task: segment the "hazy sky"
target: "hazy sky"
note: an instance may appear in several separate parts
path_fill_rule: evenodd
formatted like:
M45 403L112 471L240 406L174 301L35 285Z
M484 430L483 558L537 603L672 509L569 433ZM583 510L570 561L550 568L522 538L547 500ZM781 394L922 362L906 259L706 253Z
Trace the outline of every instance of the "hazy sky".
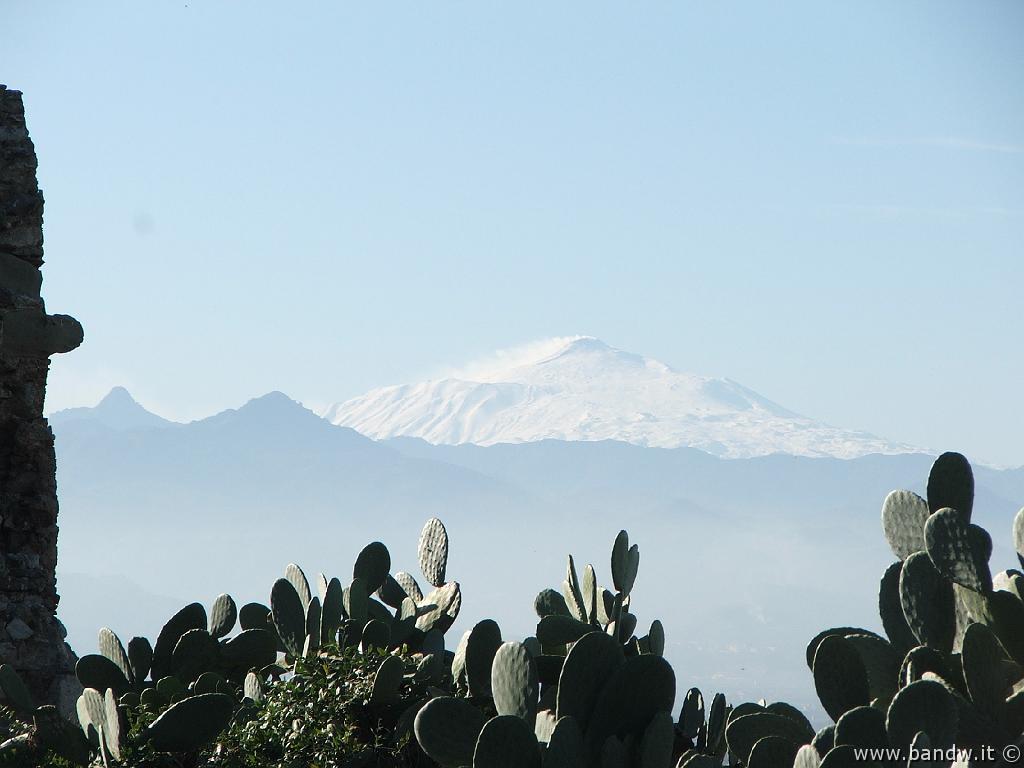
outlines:
M691 372L731 377L793 410L843 426L1004 464L1024 464L1024 2L942 2L462 2L322 4L176 2L56 3L5 0L0 15L0 81L24 92L47 202L45 292L50 311L74 313L86 328L84 347L54 361L49 408L92 403L114 384L126 384L144 404L172 418L196 418L276 388L314 406L353 396L373 386L412 380L498 348L549 336L585 333Z

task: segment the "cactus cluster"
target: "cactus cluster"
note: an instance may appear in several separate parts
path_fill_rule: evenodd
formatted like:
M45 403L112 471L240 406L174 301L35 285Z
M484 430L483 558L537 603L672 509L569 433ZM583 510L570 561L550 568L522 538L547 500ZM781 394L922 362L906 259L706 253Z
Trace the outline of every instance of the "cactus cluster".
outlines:
M428 521L421 534L419 551L421 570L434 589L425 596L415 578L404 571L391 576L391 558L387 547L379 541L369 544L358 554L350 583L344 588L339 579L318 575L318 595L313 595L303 571L296 564L289 564L283 577L273 584L270 609L262 613L265 624L275 632L279 640L278 649L289 658L308 657L324 645L358 645L392 650L404 646L417 653L427 648L426 656L443 651L443 635L457 618L461 605L461 590L458 582L444 582L449 538L443 524L435 518Z
M1024 573L1013 569L991 576L992 539L984 529L971 522L974 496L973 472L961 454L945 453L934 462L927 483L927 499L905 490L891 492L882 504L882 529L896 559L880 579L878 605L884 635L859 627L828 628L810 641L805 655L821 705L834 723L815 733L800 713L751 704L740 705L731 714L725 733L730 752L742 765L804 768L873 765L856 752L862 748L894 749L904 756L902 761L873 763L879 766L907 766L912 746L936 759L913 765L950 766L950 755L999 755L1005 746L1021 742L1024 722ZM1024 567L1024 512L1020 510L1013 525L1017 554Z
M724 696L716 695L707 721L700 691L690 689L677 722L671 715L677 684L672 667L663 657L665 634L657 619L643 638L635 635L638 619L629 610L640 559L639 550L622 530L613 544L611 559L612 590L599 586L595 569L587 564L580 579L571 555L561 590L544 589L534 602L539 621L535 635L520 641L505 641L497 623L486 618L464 634L455 652L450 674L456 688L452 695L431 698L419 711L415 720L415 735L423 751L440 766L483 768L583 768L587 766L666 768L692 760L721 760L725 752L723 735L727 713Z

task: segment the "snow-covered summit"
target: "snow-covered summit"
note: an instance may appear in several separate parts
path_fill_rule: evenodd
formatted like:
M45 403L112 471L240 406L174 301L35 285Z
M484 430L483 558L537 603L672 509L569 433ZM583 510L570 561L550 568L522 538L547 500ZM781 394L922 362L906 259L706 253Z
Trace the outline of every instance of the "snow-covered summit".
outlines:
M832 427L791 412L733 381L679 372L656 360L613 348L591 336L557 337L507 350L433 380L374 389L362 396L330 406L323 415L334 424L350 427L376 440L407 435L438 444L473 443L483 445L556 439L571 441L615 440L653 447L694 447L722 457L737 458L779 453L850 458L871 453L898 453L915 451L911 446L895 444L870 434Z

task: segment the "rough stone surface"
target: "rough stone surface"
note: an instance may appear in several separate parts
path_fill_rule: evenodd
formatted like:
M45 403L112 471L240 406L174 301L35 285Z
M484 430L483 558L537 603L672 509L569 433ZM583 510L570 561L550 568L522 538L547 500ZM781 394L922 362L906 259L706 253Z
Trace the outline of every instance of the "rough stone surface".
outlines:
M74 674L75 654L64 641L65 632L56 618L57 504L53 434L42 415L50 354L73 350L82 340L82 328L72 317L47 315L40 292L43 257L43 197L37 185L35 149L26 128L22 94L0 85L0 628L0 662L10 664L22 677L38 704L50 703L72 713L78 689Z

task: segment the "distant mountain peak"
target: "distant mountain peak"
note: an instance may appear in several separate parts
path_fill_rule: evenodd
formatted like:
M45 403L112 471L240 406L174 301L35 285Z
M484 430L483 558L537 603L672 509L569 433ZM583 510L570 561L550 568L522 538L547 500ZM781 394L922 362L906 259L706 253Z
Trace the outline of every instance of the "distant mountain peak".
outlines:
M110 390L108 394L101 399L96 407L108 407L125 404L139 405L136 401L125 387L121 386L115 386Z
M99 423L112 429L119 430L142 428L160 428L175 424L149 411L136 401L124 386L115 386L93 407L81 407L65 409L49 415L50 424L57 425L74 420L87 420Z
M569 336L547 339L500 351L429 381L379 388L354 399L330 406L323 415L334 424L350 427L372 438L417 437L434 444L481 444L532 442L547 439L574 441L613 440L661 448L694 447L718 456L736 458L781 453L796 455L850 458L871 453L901 453L916 450L861 432L831 427L784 408L731 379L702 376L678 371L658 360L615 348L593 336Z

